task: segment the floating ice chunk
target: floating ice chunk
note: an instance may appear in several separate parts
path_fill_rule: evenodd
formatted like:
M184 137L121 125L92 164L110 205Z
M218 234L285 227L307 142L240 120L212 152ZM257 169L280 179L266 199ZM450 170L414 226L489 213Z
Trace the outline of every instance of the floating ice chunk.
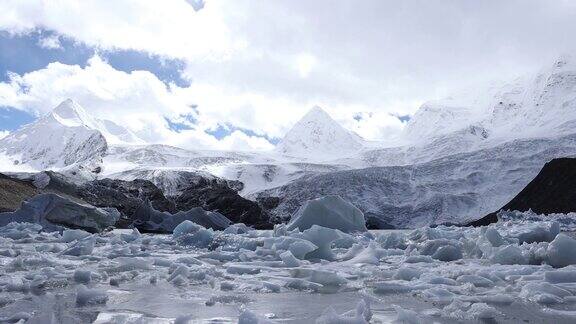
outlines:
M518 233L515 233L515 235L518 239L520 243L548 242L551 242L560 232L560 227L559 223L555 222L536 222L538 223L527 224L521 227Z
M544 278L547 282L552 283L576 283L576 270L566 271L561 271L555 270L557 271L548 271L544 273Z
M289 251L285 251L279 255L285 267L299 267L301 264L301 262Z
M220 289L223 291L231 291L235 289L236 287L236 285L234 283L225 281L220 283Z
M565 297L573 296L571 292L567 290L546 282L531 282L523 286L519 296L538 303L545 304L550 304L561 303Z
M414 279L416 279L420 277L422 273L422 271L418 269L409 267L401 267L401 268L397 270L397 271L393 277L393 279L399 280L410 281Z
M170 283L176 286L181 287L186 285L187 284L187 280L184 276L180 275L176 275L171 281L170 279Z
M332 307L328 307L324 312L315 322L317 324L368 324L372 317L372 313L370 309L370 305L364 300L361 300L357 305L355 309L340 315L339 316Z
M352 259L355 257L365 249L365 247L361 244L356 243L351 246L345 254L340 257L341 260L343 261L347 261Z
M340 230L346 233L358 231L367 231L365 218L362 212L357 208L344 200L338 196L327 196L307 201L292 216L286 229L291 230L298 228L302 231L310 228L314 225Z
M214 235L213 231L205 228L189 220L185 220L173 229L173 238L183 245L190 245L198 247L207 247L212 242Z
M381 246L382 248L389 249L406 249L407 245L407 239L405 233L395 232L385 232L377 237L376 240Z
M227 273L232 274L242 275L245 274L256 274L260 273L261 269L258 267L251 266L247 265L231 265L226 268Z
M137 270L148 270L152 269L152 265L153 265L155 261L147 258L139 257L119 257L114 260L118 262L118 266L114 268L114 271L119 272L123 272Z
M120 236L121 239L126 242L132 242L141 237L141 234L137 228L133 228L131 233L129 234L121 233Z
M83 285L80 285L77 290L76 305L81 307L84 306L99 304L105 304L108 299L106 292L98 289L90 289Z
M404 262L407 263L431 263L435 261L432 258L432 257L424 255L413 255L407 257Z
M119 212L115 209L111 208L99 208L86 204L81 204L54 194L50 193L35 196L26 201L22 205L17 211L13 212L0 213L0 227L12 222L24 222L41 224L45 230L59 230L63 226L68 226L85 229L90 232L100 232L116 223L120 216Z
M83 230L77 229L67 229L63 231L62 236L62 242L68 243L73 241L82 239L86 237L90 236L90 233Z
M7 284L5 288L7 292L21 292L25 293L29 292L30 288L29 282L25 282L21 279L11 279Z
M419 250L422 255L429 255L431 256L435 254L440 248L448 246L452 246L460 248L460 242L456 240L443 238L439 238L441 239L434 239L426 241L420 246ZM446 251L449 252L451 251Z
M305 259L306 255L309 253L318 249L318 247L310 241L303 240L301 241L296 241L289 245L288 249L296 258L301 259Z
M407 235L409 239L415 242L423 242L433 240L444 239L457 241L465 235L460 228L440 226L435 228L427 227L421 228L414 230Z
M361 264L372 264L376 265L380 263L380 258L386 254L387 250L379 249L375 242L371 242L367 247L356 253L356 256L349 261L350 263Z
M92 234L91 236L87 237L75 242L72 246L60 253L63 255L79 256L92 254L95 244L95 238Z
M79 269L74 272L73 277L74 281L78 283L84 284L88 284L91 282L92 278L92 272L88 270L83 270Z
M227 234L219 233L219 235L215 235L213 241L210 246L213 248L218 247L223 250L230 251L238 251L242 249L255 251L261 242L258 238L254 238L241 235L231 234Z
M321 290L323 287L323 285L316 283L311 282L303 279L294 278L286 281L285 287L292 289L300 290L305 291L303 290L308 290L317 292Z
M467 312L469 317L469 318L474 319L484 320L493 319L499 316L500 314L501 313L494 308L484 303L474 303Z
M277 250L284 251L288 250L297 258L301 260L305 258L306 254L310 253L318 248L317 246L308 240L302 238L292 237L278 237L266 238L263 240L264 248Z
M170 275L167 280L168 281L170 282L174 280L177 276L187 277L189 273L189 269L187 266L183 265L179 265L172 271L171 271Z
M306 259L317 259L334 260L335 256L331 248L331 243L337 239L342 237L343 233L337 230L316 225L312 225L311 227L300 234L299 233L300 237L311 242L319 248L307 254L306 255Z
M405 309L399 306L395 305L393 305L394 308L396 312L396 317L394 321L395 323L412 324L424 324L423 320L417 312L411 310Z
M491 262L506 265L520 264L520 265L528 263L528 259L523 253L521 249L516 245L508 245L500 249L491 257Z
M486 229L484 236L489 243L494 247L498 247L506 243L500 234L494 227L491 226Z
M12 239L16 240L30 237L30 235L39 233L43 228L40 224L36 224L24 222L11 222L4 226L0 226L0 236L3 237ZM1 212L0 215L1 218Z
M226 234L243 234L247 233L252 229L243 223L235 223L237 224L233 224L224 229L223 233Z
M427 282L431 284L438 285L446 285L453 286L458 284L457 281L454 280L449 278L443 277L432 277L427 279Z
M560 232L560 225L556 222L541 222L533 222L511 223L507 223L511 225L508 235L511 237L517 238L520 244L525 243L545 242L549 242L553 240Z
M422 296L426 299L437 303L444 304L448 304L452 302L457 295L443 288L432 288L422 291Z
M462 275L457 278L456 281L461 284L466 283L470 283L477 287L491 287L495 284L490 280L486 278L476 275Z
M412 284L396 281L384 281L382 282L378 282L374 284L374 293L379 294L389 294L404 293L409 292L415 290L419 290L427 287L422 286L410 285Z
M283 224L278 224L274 225L273 232L273 237L279 237L286 236L288 235L288 231L286 227L286 224L282 223Z
M180 263L185 264L189 266L197 265L201 265L203 264L202 261L199 260L191 256L184 256L186 257L181 257L176 260L177 263ZM154 264L156 264L156 259L155 262Z
M238 319L238 324L270 324L274 323L270 321L264 317L257 314L251 311L246 308L243 308Z
M203 227L191 221L187 220L185 220L179 224L173 229L172 234L173 238L176 239L184 235L197 233L199 231L204 228Z
M458 260L462 258L463 256L461 247L456 245L447 245L439 247L436 251L431 257L437 260L446 262Z
M320 284L324 286L331 286L335 287L345 285L347 282L347 280L338 274L334 272L323 270L310 269L300 268L289 269L291 277L301 279L305 279L311 282Z
M576 240L575 240L564 234L559 234L549 245L547 249L547 255L548 263L554 267L564 267L572 264L576 264L576 253L573 252L576 251Z
M490 294L492 295L480 296L477 298L482 302L490 304L508 305L512 304L515 300L512 296L505 294Z

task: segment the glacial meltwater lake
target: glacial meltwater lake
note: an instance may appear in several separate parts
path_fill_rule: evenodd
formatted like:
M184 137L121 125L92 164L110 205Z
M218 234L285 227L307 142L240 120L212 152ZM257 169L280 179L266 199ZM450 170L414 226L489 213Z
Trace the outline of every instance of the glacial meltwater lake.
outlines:
M531 258L546 257L549 242L515 244L519 233L542 233L549 229L547 222L529 225L515 222L492 226L500 235L499 239L485 229L448 227L426 228L410 231L383 230L344 236L328 245L335 258L331 260L296 258L306 246L301 236L281 231L252 231L241 234L214 233L209 245L192 237L184 241L166 235L133 233L129 231L118 231L81 238L65 243L59 233L38 233L23 227L0 231L0 320L10 323L24 318L29 323L237 323L240 316L261 321L244 323L307 323L362 323L354 320L369 318L371 323L392 323L402 320L409 323L575 323L576 316L576 269L572 266L558 269L546 264L536 264Z

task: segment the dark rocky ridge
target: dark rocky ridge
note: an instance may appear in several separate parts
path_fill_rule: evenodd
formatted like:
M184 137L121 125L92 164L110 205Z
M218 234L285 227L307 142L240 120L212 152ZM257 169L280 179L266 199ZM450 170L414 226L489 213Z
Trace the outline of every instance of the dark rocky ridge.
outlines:
M512 200L497 211L489 214L478 220L467 224L473 226L482 226L497 222L497 213L501 210L509 210L526 211L530 209L538 214L544 214L576 212L576 158L558 158L546 163L537 176L517 195Z
M56 193L69 199L90 204L96 207L108 207L115 208L121 213L121 217L116 226L122 228L129 227L137 217L136 213L141 206L150 204L156 211L174 214L180 211L185 212L198 207L208 211L219 212L236 223L241 222L261 229L273 227L269 220L268 213L257 203L241 197L235 189L241 188L241 184L233 183L234 188L229 187L228 182L212 178L198 179L183 189L177 196L168 197L151 181L139 179L129 181L114 179L107 179L97 180L81 183L76 183L64 175L50 171L46 171L25 180L14 179L3 175L0 179L0 211L12 211L18 208L22 202L39 193Z
M245 223L259 229L268 229L273 226L269 221L269 215L258 203L241 197L236 191L224 182L213 179L203 179L184 189L180 195L175 198L176 208L182 211L189 210L195 207L201 207L206 210L219 212L235 223Z

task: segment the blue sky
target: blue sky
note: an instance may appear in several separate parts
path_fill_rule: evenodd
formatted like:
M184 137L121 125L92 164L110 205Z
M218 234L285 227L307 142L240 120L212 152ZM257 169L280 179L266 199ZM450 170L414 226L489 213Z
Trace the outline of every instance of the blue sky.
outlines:
M48 31L38 30L34 32L20 35L11 35L7 32L0 31L0 82L5 82L9 80L9 72L23 74L45 68L50 62L57 62L85 67L88 59L97 53L115 69L126 72L131 72L137 70L144 70L152 73L165 83L174 83L180 86L189 86L190 82L181 77L181 71L184 65L182 61L174 59L162 59L157 56L152 56L143 52L131 50L120 50L108 51L96 49L71 40L67 38L60 38L60 48L47 48L40 46L40 39L54 35ZM7 106L0 106L0 131L5 130L13 131L19 127L34 120L36 116L24 111Z

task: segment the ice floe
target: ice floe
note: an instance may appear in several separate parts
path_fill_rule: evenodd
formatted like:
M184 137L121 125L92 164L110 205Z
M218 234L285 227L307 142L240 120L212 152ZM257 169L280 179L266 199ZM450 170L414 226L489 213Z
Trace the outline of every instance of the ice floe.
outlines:
M543 319L569 318L569 311L576 311L576 241L553 221L527 221L510 218L483 228L439 227L407 231L345 232L315 224L304 230L277 224L274 230L260 231L241 225L233 225L221 230L208 229L187 219L176 225L171 235L141 233L137 230L118 230L93 234L77 229L56 229L50 225L11 222L0 229L0 318L9 321L36 321L53 318L61 322L63 314L81 323L87 309L102 314L96 322L105 322L104 318L132 318L143 321L147 318L166 318L165 322L202 320L208 317L176 307L168 313L154 308L155 290L176 305L184 300L200 311L204 307L230 311L229 305L236 307L230 321L245 323L263 323L285 321L303 308L308 317L302 322L333 323L359 323L400 321L410 323L427 323L438 317L448 321L500 320L516 307L529 307ZM262 302L274 296L291 296L351 294L358 296L346 305L315 307L311 303L273 313L262 312ZM55 314L48 310L54 303L74 306ZM275 297L276 302L267 308L292 307ZM129 317L123 309L134 303L138 306Z
M302 231L310 228L314 225L337 229L347 233L357 231L366 231L366 222L363 213L357 208L348 202L337 196L325 196L323 197L305 202L296 212L292 217L288 225L289 230L298 228Z

